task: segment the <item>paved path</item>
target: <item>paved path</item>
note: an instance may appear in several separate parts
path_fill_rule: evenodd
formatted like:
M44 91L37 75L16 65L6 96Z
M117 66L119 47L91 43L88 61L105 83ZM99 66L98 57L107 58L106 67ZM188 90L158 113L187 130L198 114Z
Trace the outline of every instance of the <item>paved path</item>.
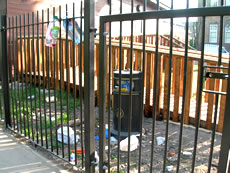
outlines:
M31 148L27 145L23 144L6 131L5 132L0 124L0 173L53 173L64 173L69 172L64 170L64 168L60 167L43 156L36 151Z

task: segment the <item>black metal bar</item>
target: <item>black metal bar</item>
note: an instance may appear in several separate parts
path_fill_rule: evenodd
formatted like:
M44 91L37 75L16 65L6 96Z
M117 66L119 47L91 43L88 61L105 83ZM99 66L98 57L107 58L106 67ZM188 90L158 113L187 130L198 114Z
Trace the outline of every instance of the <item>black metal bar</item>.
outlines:
M106 86L106 63L107 65L106 58L106 38L103 33L106 31L106 26L104 23L100 23L100 40L99 45L100 43L99 52L99 77L100 75L99 82L99 107L100 105L99 114L100 117L99 122L99 139L100 137L99 144L99 167L100 172L104 172L103 167L105 159L105 112L106 104L105 106L106 92L105 94Z
M188 34L189 20L187 16L186 21L186 27L185 44L185 50L184 67L184 72L183 76L184 74L183 86L183 90L182 107L182 111L180 121L180 127L179 142L178 151L177 168L177 173L179 173L180 165L181 152L183 139L183 129L184 121L185 105L186 90L187 78L187 69L188 53Z
M204 66L204 52L205 34L205 23L206 19L204 16L202 19L202 31L201 46L201 57L200 66L201 64L200 71L200 77L199 75L200 80L198 94L198 103L197 112L196 118L197 116L196 123L195 135L194 144L193 154L192 163L192 168L191 172L194 173L195 164L196 160L196 155L198 139L199 132L200 118L201 113L202 95L203 84ZM203 7L207 6L206 5L206 0L203 0Z
M2 57L6 55L7 55L7 50L2 48L6 48L1 46L5 46L7 42L7 35L6 31L8 31L3 29L7 27L7 22L6 18L7 12L7 0L3 0L2 2L1 0L0 15L0 46L0 51L1 49L5 50L5 54L2 53L2 51L0 53L0 76L2 80L3 78L3 73L2 69L3 65L3 61L2 60L6 57ZM1 116L4 120L3 116L4 112L3 108L5 105L4 100L3 89L3 85L4 85L1 81L1 93L0 100ZM7 103L9 103L8 105L10 106L10 102ZM9 116L9 114L6 115ZM9 121L9 120L10 119L6 120ZM3 101L3 106L2 104ZM2 29L2 33L1 31ZM7 124L6 125L7 127Z
M73 66L72 70L73 76L73 95L74 99L73 97L74 111L74 145L75 157L74 161L75 159L75 165L77 165L77 155L76 151L77 147L76 140L76 75L75 60L76 56L75 58L75 18L74 20L75 14L75 3L73 3L73 21L72 19L73 27L73 38L72 45L73 53L72 51L73 55Z
M34 99L35 115L36 131L36 142L39 143L38 138L38 122L37 109L36 105L37 106L36 85L36 75L35 60L35 26L34 21L35 19L34 12L32 12L32 54L33 66L32 64L33 68L33 79L34 87L33 85L34 89Z
M12 56L13 57L12 53L13 55L12 51L13 53L12 48L13 50L12 42L13 44L13 39L11 35L11 30L7 30L9 31L9 40L8 42L9 46L9 50L8 54L10 59L9 60L9 77L11 78L9 78L11 86L10 97L12 99L10 105L11 105L12 119L12 123L14 131L15 129L15 117L14 104L13 89L13 76L12 69L13 65L12 58L13 60ZM9 17L8 22L9 28L11 25L11 21ZM0 95L0 99L1 101L1 97ZM1 106L0 109L2 109Z
M43 102L44 114L45 130L45 135L46 149L48 149L48 144L47 129L47 125L46 118L47 120L46 111L46 101L45 97L46 97L45 91L46 83L46 78L47 74L45 74L45 66L44 51L44 23L43 25L44 19L44 10L42 10L42 63L43 67L42 65L43 71Z
M113 21L123 21L136 20L153 19L162 18L160 19L166 18L170 18L189 17L193 17L212 16L219 16L223 15L224 16L230 15L229 7L212 7L210 8L193 8L187 9L171 10L151 11L136 13L131 14L129 13L123 14L119 14L107 16L101 16L103 23Z
M17 100L16 85L16 80L17 76L16 71L16 67L15 52L15 47L16 49L15 42L16 42L15 35L15 29L12 29L13 44L12 48L13 46L12 50L13 48L12 52L13 54L14 70L14 99L16 100L14 100L16 111L16 118L15 116L16 120L16 127L18 128L15 128L19 133L18 129L19 125L18 124L18 111ZM13 26L15 25L14 18L13 16L12 18L12 26Z
M55 126L56 142L56 151L57 155L59 154L58 145L58 134L57 129L58 131L57 126L57 110L56 97L57 99L56 94L56 77L58 80L58 76L56 76L56 56L57 58L56 52L56 48L57 47L53 48L53 54L54 70L54 107L55 111L54 109L55 119ZM53 18L55 18L55 7L53 7Z
M9 65L8 70L9 76L9 80L8 78L9 82L9 85L8 83L9 87L9 91L10 89L9 94L9 99L10 97L9 101L10 109L12 113L12 116L14 116L13 107L13 102L11 102L12 97L11 92L12 88L11 86L12 76L12 72L11 67L12 69L11 60L11 53L10 51L7 52L7 54L10 60L8 61ZM7 40L7 44L8 50L11 50L10 49L11 43L11 37L10 30L8 30L8 34L9 32L8 37L9 39ZM8 20L8 25L10 25L10 17ZM11 123L13 124L12 121Z
M4 15L1 15L0 25L1 29L4 29L1 31L0 40L0 56L1 70L2 68L1 73L5 75L2 75L3 96L4 100L5 120L5 124L7 128L10 127L11 127L11 119L10 108L9 93L8 76L8 66L7 49L7 30L6 30L3 28L7 26L6 15L7 14L2 14Z
M211 68L224 69L228 69L228 67L218 66L206 66L208 65L204 66L204 68Z
M153 103L152 120L152 138L151 155L151 161L150 166L151 164L150 171L151 173L153 170L153 160L154 144L155 129L156 123L156 103L155 105L157 98L156 93L157 89L157 85L158 81L157 82L158 70L158 55L159 39L159 19L156 19L156 44L154 62L154 90L152 90L156 92L153 92ZM159 0L157 0L157 10L159 13Z
M84 16L80 17L81 16L77 16L79 17L71 18L72 17L68 18L69 20L72 19L77 19L84 18ZM47 21L45 22L33 23L37 25L40 24L46 24L50 23ZM14 29L18 27L6 27L5 29L9 30L7 29ZM66 20L64 19L58 19L61 21ZM27 27L31 25L27 24L25 26Z
M117 120L118 126L118 133L117 137L118 142L117 155L117 170L119 173L120 169L120 143L121 139L120 135L121 127L121 116L120 118L121 112L121 72L122 74L121 66L122 60L121 62L122 56L122 21L120 21L120 30L119 47L119 90L118 107L118 122ZM122 14L122 0L120 0L120 14Z
M62 33L60 28L59 37L59 55L60 71L60 105L61 121L61 130L62 146L62 157L64 158L65 153L64 152L64 143L63 128L63 114L62 97L63 99L62 94L62 82L65 82L63 81L62 80L62 69L64 68L62 64L63 61L62 60L63 57L62 52L62 46L61 33ZM61 19L61 6L59 6L59 18ZM61 20L59 22L59 26L61 29Z
M80 79L79 83L80 87L79 86L80 98L80 114L81 130L81 150L83 151L83 125L82 127L83 121L83 111L82 113L83 109L82 110L83 106L83 97L82 80L82 39L83 41L82 35L83 31L82 33L82 19L81 17L80 24L80 57L79 64L80 62L79 69L79 81ZM80 15L82 16L83 12L82 10L83 6L83 4L82 0L81 1ZM82 151L82 169L84 166L84 155Z
M3 120L4 118L3 117L3 113L2 100L2 84L0 84L1 89L0 96L0 119ZM1 76L2 76L1 72L0 75ZM14 129L15 131L15 128Z
M221 145L219 159L218 172L221 173L225 173L230 171L230 167L226 167L229 166L230 166L229 161L229 157L230 141L229 134L230 128L229 123L230 125L230 107L228 106L230 103L230 81L228 78L227 87L228 85L227 89L226 106L225 110L224 121L222 135ZM228 71L229 76L230 74L230 64L229 62Z
M39 40L40 42L39 34L40 30L39 29L39 11L37 11L37 62L38 78L38 84L39 94L38 92L39 96L38 95L39 99L39 108L40 124L40 134L41 142L41 146L43 146L43 137L42 122L41 107L41 81L40 66L40 49L39 45L40 47L39 42L40 44Z
M84 22L84 111L85 133L85 150L86 154L85 163L86 172L94 172L94 165L90 162L94 161L95 157L94 148L95 144L94 137L95 133L94 124L94 110L95 100L93 99L95 94L94 93L94 33L92 29L93 28L95 28L95 24L94 20L95 14L95 1L93 0L85 0L84 3L84 17L85 15Z
M24 83L23 78L24 78L23 75L23 64L22 49L22 18L20 14L19 18L20 16L20 27L19 25L20 29L20 52L21 68L21 82L22 86L21 84L22 90L21 88L22 93L21 91L22 105L23 113L22 117L23 115L23 120L24 134L26 137L25 122L25 114L24 99L24 88L23 90L24 86L23 88Z
M211 90L207 90L203 89L202 91L207 93L216 94L223 95L227 95L227 93L225 92L218 92Z
M132 101L132 95L133 91L132 93L133 83L133 26L134 21L132 19L131 24L131 33L130 54L130 77L129 81L130 85L129 92L129 107L128 124L128 163L127 170L129 173L130 169L130 143L131 138L130 138L132 126L132 115L133 113L132 108L133 110ZM134 4L133 0L131 2L131 13L133 13L133 10Z
M111 147L111 126L110 128L111 124L110 122L111 116L111 93L110 95L111 91L111 79L110 81L111 74L111 70L114 70L112 69L111 68L111 50L112 52L111 47L112 49L111 41L112 29L111 22L109 22L109 63L108 61L109 65L109 73L108 90L108 94L109 92L108 99L108 172L110 173L110 163ZM109 7L109 13L111 16L112 12L112 3L110 0Z
M215 139L216 130L217 120L218 111L219 101L219 95L218 93L216 94L215 103L214 120L214 122L212 128L212 135L211 139L210 152L208 166L208 172L212 171L211 170L212 164L213 151L214 149ZM222 49L223 33L223 16L224 15L220 16L220 23L219 40L219 48L218 57L219 55L218 62L218 66L221 66L222 58ZM221 0L221 6L223 6L223 0Z
M166 169L167 161L167 156L168 142L169 128L170 112L170 104L171 96L170 98L171 86L171 74L173 59L173 53L172 55L173 47L173 18L171 18L170 21L170 47L169 64L169 68L168 85L168 91L167 95L168 93L167 106L167 121L166 125L165 142L164 158L163 165L163 172L165 173ZM171 0L171 9L173 9L173 0Z
M66 50L65 54L66 68L66 86L67 96L66 100L67 106L67 127L68 143L68 159L70 162L70 145L69 128L69 122L70 118L69 113L69 54L68 39L68 35L69 29L68 24L69 26L69 20L67 19L68 17L68 6L66 3L66 32L65 45L66 49L64 50Z
M18 129L22 135L22 127L21 122L22 124L21 117L21 110L20 95L20 87L19 82L20 78L19 69L19 60L18 53L17 54L16 52L17 66L17 81L18 79L17 84L18 90L17 94L18 98L19 114L19 124ZM18 20L16 15L16 51L18 52L18 48L19 50L18 45Z
M26 104L26 110L27 124L28 136L30 139L30 134L29 119L29 115L28 100L28 94L27 87L28 83L27 76L28 78L27 67L27 62L26 58L27 56L26 49L27 51L26 46L26 25L25 27L26 21L26 16L24 13L24 22L23 26L24 30L24 56L25 72L25 84L26 82L25 88Z
M50 140L51 152L53 152L53 142L52 129L51 110L51 104L50 89L51 85L50 76L51 78L50 71L50 50L48 46L47 51L47 62L48 66L47 64L48 70L47 69L48 75L48 100L49 104L48 102L49 106L49 116L50 130L49 128L50 134ZM48 24L48 26L50 22L49 19L49 7L47 10L47 21L49 22Z
M145 60L146 56L145 55L146 51L145 50L146 34L145 27L146 29L146 22L147 21L143 20L143 34L142 38L143 36L142 45L143 45L142 48L143 52L142 53L143 60L142 61L142 68L141 85L141 104L140 108L142 112L141 114L140 121L140 130L141 128L140 137L139 153L138 166L138 173L140 173L141 169L141 165L142 151L142 137L143 139L142 130L143 124L144 108L143 102L144 100L144 82L145 66ZM145 13L146 9L146 0L143 0L143 10Z
M31 49L30 42L30 38L28 38L28 53L29 69L30 85L30 110L31 110L30 112L31 116L30 114L31 120L31 125L32 137L33 142L34 140L34 129L33 114L32 103L33 105L32 100L32 74L31 55L30 53ZM28 25L28 35L30 36L30 25ZM30 23L30 15L28 12L28 24Z

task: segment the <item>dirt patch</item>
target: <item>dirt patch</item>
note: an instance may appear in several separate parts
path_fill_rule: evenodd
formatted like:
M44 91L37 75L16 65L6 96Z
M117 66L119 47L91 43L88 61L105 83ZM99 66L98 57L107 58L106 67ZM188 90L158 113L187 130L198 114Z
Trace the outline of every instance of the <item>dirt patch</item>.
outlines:
M192 126L184 125L183 132L182 144L181 148L180 171L178 172L187 173L191 172L192 168L192 156L194 148L195 132L195 128ZM194 172L198 173L207 172L208 168L208 164L210 152L211 136L211 131L206 130L200 128L198 137L196 157L195 170ZM152 135L152 128L153 122L152 118L144 118L143 125L143 135L142 140L141 151L140 168L141 172L149 172L151 165ZM170 172L176 172L177 166L179 141L180 127L180 123L169 122L168 141L168 145L166 155L166 166L170 166L171 170ZM155 126L154 142L153 153L153 172L163 172L164 157L165 149L165 142L161 145L156 145L156 137L165 137L167 121L156 121ZM213 155L211 172L217 172L217 168L221 141L221 134L217 133L215 137L215 141ZM116 144L110 146L111 150L110 159L110 165L111 171L117 172L118 152L118 145ZM137 172L139 165L139 147L138 149L130 153L130 168L131 172ZM120 152L120 158L119 156L120 166L120 172L127 172L128 152ZM97 151L98 149L99 143L97 141L96 146ZM98 130L95 131L98 133ZM108 145L108 141L106 145ZM108 150L106 153L108 154Z

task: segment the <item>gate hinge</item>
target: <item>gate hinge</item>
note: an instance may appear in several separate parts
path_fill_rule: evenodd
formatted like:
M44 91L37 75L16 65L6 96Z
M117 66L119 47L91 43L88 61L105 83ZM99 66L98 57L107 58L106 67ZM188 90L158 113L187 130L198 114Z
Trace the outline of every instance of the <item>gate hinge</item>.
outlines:
M91 28L90 27L89 32L94 32L94 37L95 37L100 34L98 33L97 32L97 28Z
M1 32L4 31L6 31L6 27L4 26L1 27Z

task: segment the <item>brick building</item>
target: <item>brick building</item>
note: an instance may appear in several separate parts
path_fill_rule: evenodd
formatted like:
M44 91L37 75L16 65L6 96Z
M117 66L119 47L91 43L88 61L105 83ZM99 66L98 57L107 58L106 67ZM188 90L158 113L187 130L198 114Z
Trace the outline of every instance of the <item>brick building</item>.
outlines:
M220 27L220 17L210 16L212 17L206 17L205 28L205 44L214 45L219 45ZM229 52L230 52L230 17L224 17L223 22L223 40L222 44L225 49ZM202 20L200 17L198 20L197 26L199 32L196 34L198 34L197 49L201 50L201 44L202 26ZM206 3L206 7L213 7L220 6L221 4L221 0L207 0ZM224 0L224 6L230 6L230 0ZM198 3L199 3L198 6L201 7L202 7L203 0L199 0Z

